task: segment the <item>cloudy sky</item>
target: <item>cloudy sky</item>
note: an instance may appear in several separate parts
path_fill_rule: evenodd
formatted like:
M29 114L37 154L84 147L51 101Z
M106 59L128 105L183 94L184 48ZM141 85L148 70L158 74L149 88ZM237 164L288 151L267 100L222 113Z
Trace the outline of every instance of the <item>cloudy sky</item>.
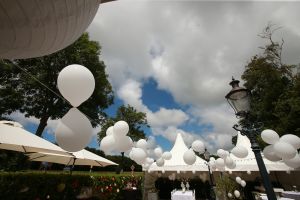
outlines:
M245 66L252 56L262 52L258 47L264 45L265 41L257 36L269 22L283 27L273 35L275 40L285 39L283 61L291 64L300 63L300 4L296 2L287 3L269 2L213 2L191 1L139 1L119 0L119 1L101 4L97 14L88 30L92 39L99 41L102 47L101 59L105 61L108 75L116 96L116 104L106 111L112 115L120 104L130 104L138 110L146 113L151 129L147 131L148 136L153 136L158 144L166 150L170 150L178 132L182 133L188 146L195 139L202 139L210 150L221 148L229 149L231 145L231 137L234 132L232 125L237 122L233 111L227 103L224 97L230 89L229 82L233 76L239 80ZM90 144L96 148L95 141Z

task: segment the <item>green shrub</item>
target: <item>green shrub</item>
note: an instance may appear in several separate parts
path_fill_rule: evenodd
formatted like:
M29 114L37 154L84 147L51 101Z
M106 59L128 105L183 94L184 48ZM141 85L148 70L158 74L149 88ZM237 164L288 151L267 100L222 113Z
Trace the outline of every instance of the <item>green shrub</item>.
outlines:
M121 191L126 188L129 182L136 184L136 187L141 190L143 178L140 176L133 177L129 176L96 176L73 174L74 175L66 174L40 173L0 173L0 199L11 200L25 199L34 200L55 199L59 200L68 199L76 199L76 196L80 194L84 188L92 188L94 199L111 200L121 199Z

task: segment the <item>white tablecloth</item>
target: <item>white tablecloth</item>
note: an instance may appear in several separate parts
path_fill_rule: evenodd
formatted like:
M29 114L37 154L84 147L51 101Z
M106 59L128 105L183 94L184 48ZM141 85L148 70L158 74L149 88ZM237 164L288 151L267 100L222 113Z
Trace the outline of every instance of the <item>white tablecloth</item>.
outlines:
M193 191L188 191L182 192L181 190L179 191L174 191L176 192L172 193L171 198L171 200L195 200L195 197Z
M282 196L287 198L291 198L296 200L300 200L300 192L288 191L284 191L283 193L282 191Z

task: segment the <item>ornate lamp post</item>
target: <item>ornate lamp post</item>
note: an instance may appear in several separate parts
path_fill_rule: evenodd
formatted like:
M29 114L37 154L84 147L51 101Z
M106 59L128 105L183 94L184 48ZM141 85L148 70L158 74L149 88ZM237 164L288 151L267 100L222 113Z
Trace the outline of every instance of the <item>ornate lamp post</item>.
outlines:
M242 128L237 124L234 125L233 128L249 138L251 145L251 147L255 155L258 166L268 198L270 200L276 200L276 196L274 192L273 187L271 184L270 179L263 161L260 148L257 142L256 137L260 134L262 126L258 127L253 123L249 120L248 116L250 109L250 95L251 95L250 91L245 88L239 87L239 80L232 79L230 83L232 89L225 97L230 105L234 110L237 117L244 119L245 124Z
M208 166L209 175L210 179L210 198L213 200L215 200L215 195L213 186L214 186L212 175L212 174L209 163L208 163L210 158L210 154L205 147L205 152L203 154L206 161L206 165Z

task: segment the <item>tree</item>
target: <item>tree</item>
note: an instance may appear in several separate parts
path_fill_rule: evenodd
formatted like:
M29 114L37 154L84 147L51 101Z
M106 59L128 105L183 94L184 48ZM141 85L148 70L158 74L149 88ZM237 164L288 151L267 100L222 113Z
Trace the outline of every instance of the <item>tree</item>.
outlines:
M269 128L274 130L281 134L291 133L292 134L299 134L300 106L300 100L299 83L299 73L297 74L293 73L294 65L283 64L281 57L284 41L283 39L281 43L273 41L273 33L279 28L274 28L274 25L269 24L260 36L268 41L268 44L261 48L264 50L262 55L255 55L247 65L243 74L242 78L245 82L244 86L250 90L252 94L251 99L251 103L250 120L252 121L263 122L265 128Z
M138 141L138 140L146 137L145 133L143 129L144 128L149 126L147 122L146 115L146 113L140 112L139 112L133 107L129 105L125 106L123 105L118 108L118 109L116 113L116 117L108 118L103 125L101 130L98 134L98 139L100 144L101 139L106 136L106 131L109 127L114 125L117 121L123 120L127 122L129 126L129 131L128 136L130 136L131 137L133 141Z
M100 50L100 45L94 41L90 41L87 33L84 33L78 40L68 47L56 53L44 57L21 60L16 60L10 61L4 60L0 63L1 67L0 92L1 100L6 102L0 106L0 115L9 114L18 110L26 115L24 117L34 117L40 120L36 135L41 136L47 124L48 119L57 119L63 117L71 107L64 99L59 96L59 92L56 86L57 76L62 69L68 65L73 64L79 64L85 66L91 71L95 78L95 82L96 86L93 95L78 108L90 118L93 126L101 124L106 116L103 110L113 103L113 96L112 89L105 72L105 66L104 62L99 60Z

